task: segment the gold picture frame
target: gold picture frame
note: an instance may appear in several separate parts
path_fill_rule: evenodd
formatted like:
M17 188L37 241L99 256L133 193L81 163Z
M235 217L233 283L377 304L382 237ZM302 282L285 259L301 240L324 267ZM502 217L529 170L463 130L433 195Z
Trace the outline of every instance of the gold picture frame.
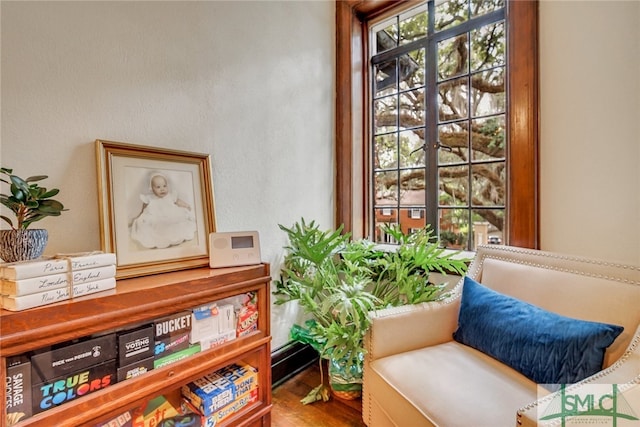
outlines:
M120 279L205 266L209 263L208 235L216 230L211 165L210 155L103 140L96 140L96 149L101 238L101 250L116 253L116 278Z

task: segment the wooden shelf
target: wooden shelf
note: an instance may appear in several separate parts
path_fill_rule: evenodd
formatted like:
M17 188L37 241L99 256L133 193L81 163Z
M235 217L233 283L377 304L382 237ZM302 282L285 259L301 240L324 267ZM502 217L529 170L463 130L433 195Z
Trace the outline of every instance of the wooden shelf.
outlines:
M94 334L128 327L206 303L249 292L257 293L259 318L257 331L212 349L207 350L168 366L153 370L141 376L118 383L39 414L21 422L16 426L73 426L92 425L142 404L147 400L176 389L182 385L234 362L246 361L259 369L259 398L257 402L242 410L222 425L269 425L271 404L270 335L270 273L267 263L254 266L220 269L202 268L118 281L115 290L20 312L0 311L0 380L6 381L6 357L20 354L61 342ZM2 405L1 420L6 419L6 407ZM1 403L6 401L4 386L0 395Z

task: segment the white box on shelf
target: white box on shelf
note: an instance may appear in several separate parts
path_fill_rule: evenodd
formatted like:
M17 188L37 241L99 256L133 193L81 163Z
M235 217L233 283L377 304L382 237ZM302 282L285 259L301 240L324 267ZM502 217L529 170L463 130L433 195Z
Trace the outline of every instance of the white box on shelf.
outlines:
M221 305L218 309L219 314L218 315L218 324L219 326L218 333L222 334L227 332L233 330L235 331L236 327L235 315L234 306L231 304L227 304L225 305Z
M200 342L207 337L219 335L219 309L216 303L210 303L205 305L192 309L192 326L189 338L190 343L193 344Z
M200 341L201 349L202 351L206 349L213 348L227 342L236 339L236 331L232 330L218 335L204 338Z

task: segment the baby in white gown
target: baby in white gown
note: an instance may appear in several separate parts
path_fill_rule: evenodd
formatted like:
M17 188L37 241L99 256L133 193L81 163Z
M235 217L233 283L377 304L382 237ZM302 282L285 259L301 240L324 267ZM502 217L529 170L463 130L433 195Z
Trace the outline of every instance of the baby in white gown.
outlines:
M195 218L189 205L178 198L177 194L170 189L167 178L158 172L151 176L150 184L151 188L151 193L139 195L143 205L142 211L138 217L134 219L131 228L131 238L147 248L166 248L193 239L196 228Z

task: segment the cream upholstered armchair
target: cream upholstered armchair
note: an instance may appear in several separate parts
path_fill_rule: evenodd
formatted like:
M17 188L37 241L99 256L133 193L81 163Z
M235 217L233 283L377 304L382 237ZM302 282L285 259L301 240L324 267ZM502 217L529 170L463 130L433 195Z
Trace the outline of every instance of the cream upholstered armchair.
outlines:
M468 272L469 278L461 280L453 289L451 297L443 301L371 312L372 325L365 339L367 351L365 358L363 393L363 419L369 427L388 426L497 427L519 425L538 426L583 421L580 417L554 412L559 397L529 377L549 374L554 368L574 376L567 376L574 384L562 388L565 393L611 393L612 387L597 390L595 384L616 384L616 394L632 409L629 417L640 416L640 268L561 254L503 246L487 246L479 248ZM453 338L462 328L463 313L483 296L463 303L463 288L469 297L467 282L475 282L479 291L518 300L502 306L508 311L524 301L542 310L540 316L518 321L519 316L505 315L490 304L471 314L471 328L499 320L501 330L483 337L484 345L490 347L497 341L517 341L509 335L520 328L534 351L520 354L520 345L510 347L506 363L480 349L464 344ZM598 371L582 379L583 371L575 371L571 358L553 360L543 345L555 345L544 343L547 328L536 329L545 317L558 315L581 321L595 322L607 340L601 347ZM520 355L526 363L536 358L537 369L535 375L523 369L514 358ZM588 342L586 350L597 349ZM563 330L553 332L562 335Z

